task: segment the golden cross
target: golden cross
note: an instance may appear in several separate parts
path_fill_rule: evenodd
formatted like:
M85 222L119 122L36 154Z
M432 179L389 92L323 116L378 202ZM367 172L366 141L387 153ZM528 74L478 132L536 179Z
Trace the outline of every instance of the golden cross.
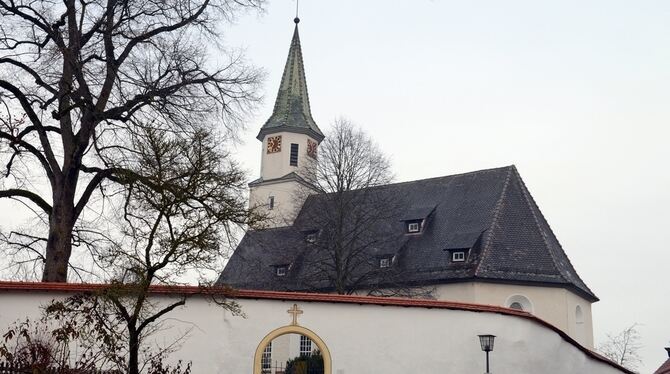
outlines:
M292 324L293 325L298 325L298 320L297 322L298 315L303 314L303 311L298 308L297 304L294 304L292 308L288 310L287 309L287 313L292 314L292 319L293 317Z

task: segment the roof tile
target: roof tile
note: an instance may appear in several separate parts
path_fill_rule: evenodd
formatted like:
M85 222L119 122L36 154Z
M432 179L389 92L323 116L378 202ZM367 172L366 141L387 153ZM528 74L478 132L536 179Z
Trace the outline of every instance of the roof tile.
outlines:
M397 282L410 285L423 285L475 280L531 283L568 288L592 301L599 300L577 274L546 220L535 203L514 166L374 187L378 193L396 198L400 207L397 216L389 218L374 235L392 239L368 251L368 257L373 258L390 254L397 255L400 278ZM289 227L248 232L229 261L219 280L234 287L275 290L313 290L314 284L307 285L302 282L310 271L315 271L308 264L329 260L305 241L301 231L314 225L312 217L319 213L326 195L311 195L305 203L293 226ZM405 235L402 220L414 210L430 214L420 235ZM276 277L270 266L279 259L295 264L287 277ZM452 263L447 249L470 249L467 261L463 263ZM324 291L332 285L322 284Z

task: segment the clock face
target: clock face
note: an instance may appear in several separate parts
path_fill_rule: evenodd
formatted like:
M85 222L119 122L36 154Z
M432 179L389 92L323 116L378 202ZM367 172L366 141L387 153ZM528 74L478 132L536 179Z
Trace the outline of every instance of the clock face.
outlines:
M315 142L309 139L308 138L307 145L307 155L315 159L317 158L317 151L318 143Z
M269 137L268 136L267 145L267 154L279 152L281 151L281 143L282 139L280 134L279 136Z

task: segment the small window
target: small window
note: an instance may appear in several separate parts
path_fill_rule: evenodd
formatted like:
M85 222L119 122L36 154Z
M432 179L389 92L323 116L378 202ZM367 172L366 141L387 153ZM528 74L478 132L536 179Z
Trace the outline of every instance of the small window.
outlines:
M533 313L533 306L530 300L525 296L517 294L518 295L513 295L509 297L506 301L504 305L505 305L509 308L527 312Z
M265 348L262 354L261 361L261 365L263 370L270 370L271 368L272 345L272 342L269 342L267 346Z
M306 234L305 239L308 243L315 243L317 239L318 235L318 231L313 231L315 232L310 232Z
M275 197L273 196L269 196L268 201L268 208L269 210L273 210L274 209L275 201Z
M523 311L524 309L520 302L514 302L510 304L509 308Z
M293 166L298 166L298 165L299 145L294 143L291 144L290 159L290 165Z
M277 266L275 271L277 276L284 276L286 275L288 270L288 266L284 265L280 266Z
M312 352L312 341L308 337L301 335L300 338L300 356L311 356Z
M577 305L575 311L575 319L577 324L583 324L584 322L584 317L583 312L581 306Z
M417 233L421 231L421 221L415 221L411 222L408 222L407 225L407 232L410 233Z
M465 261L465 252L463 251L454 251L452 254L452 261L455 262L461 262Z
M391 266L392 262L392 258L390 257L384 257L386 258L381 258L379 261L379 267L382 268L388 268Z

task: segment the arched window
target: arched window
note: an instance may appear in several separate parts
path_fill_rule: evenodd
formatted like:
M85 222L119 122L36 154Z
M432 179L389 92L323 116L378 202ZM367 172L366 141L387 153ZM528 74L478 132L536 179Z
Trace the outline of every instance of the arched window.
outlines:
M512 302L509 307L512 309L522 310L522 311L524 310L522 305L518 302Z
M575 311L575 320L577 324L583 324L584 322L584 318L582 309L580 305L577 305Z
M508 298L505 304L505 306L509 308L528 312L533 313L533 306L530 300L525 296L516 294L518 295L513 295Z
M266 350L268 346L274 339L285 335L294 334L298 334L303 336L310 341L310 345L314 348L314 344L323 357L323 374L332 374L332 360L329 349L321 338L312 331L304 327L297 325L286 325L270 332L262 339L257 348L254 357L254 374L263 374L265 370L263 366L263 354Z

